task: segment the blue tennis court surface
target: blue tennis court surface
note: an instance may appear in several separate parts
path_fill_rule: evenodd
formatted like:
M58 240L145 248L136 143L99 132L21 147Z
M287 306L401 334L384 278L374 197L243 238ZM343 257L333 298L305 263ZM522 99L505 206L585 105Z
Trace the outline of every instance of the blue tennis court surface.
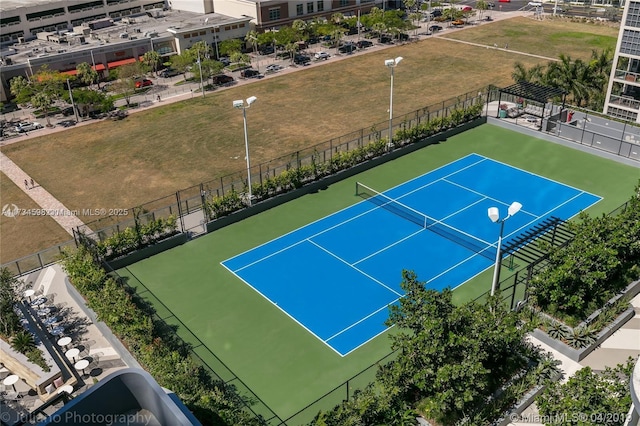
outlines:
M520 212L505 222L504 243L551 216L568 219L600 200L597 196L476 154L472 154L356 204L227 260L221 264L343 357L387 329L384 322L388 316L388 306L397 302L403 295L400 285L402 269L413 270L428 288L440 290L448 287L455 288L494 264L500 227L488 219L487 208L497 206L503 217L514 200L524 205Z

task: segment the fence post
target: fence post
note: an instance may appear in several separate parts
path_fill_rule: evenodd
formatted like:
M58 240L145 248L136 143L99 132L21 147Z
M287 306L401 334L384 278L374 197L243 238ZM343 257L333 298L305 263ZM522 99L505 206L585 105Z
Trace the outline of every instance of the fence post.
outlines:
M180 198L180 192L178 191L174 194L176 195L176 199L178 210L178 216L180 220L181 228L184 233L185 230L185 225L183 216L181 203Z
M513 310L514 308L515 297L517 289L518 283L518 271L517 270L514 276L514 281L512 294L511 298L510 309Z

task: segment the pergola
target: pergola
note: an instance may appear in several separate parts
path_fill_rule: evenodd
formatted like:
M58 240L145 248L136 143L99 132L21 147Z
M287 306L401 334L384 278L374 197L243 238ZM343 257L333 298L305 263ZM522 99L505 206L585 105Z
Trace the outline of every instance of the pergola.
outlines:
M552 99L560 97L562 100L562 108L564 110L567 94L564 90L525 81L521 81L510 86L499 89L499 104L501 104L502 94L508 94L524 101L534 102L540 105L525 108L524 112L530 115L541 118L545 117L547 103Z

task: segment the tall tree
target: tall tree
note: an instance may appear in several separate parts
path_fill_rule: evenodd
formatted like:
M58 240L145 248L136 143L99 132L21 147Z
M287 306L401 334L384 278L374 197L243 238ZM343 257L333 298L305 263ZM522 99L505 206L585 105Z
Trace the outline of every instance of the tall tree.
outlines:
M85 84L90 85L94 84L98 79L98 74L96 70L92 66L86 62L82 62L76 66L77 74L78 79Z
M16 292L19 287L19 282L7 267L0 269L0 335L4 336L7 339L14 334L20 329L20 324L19 319L14 309L14 304L17 300Z
M145 66L149 68L152 72L157 73L158 68L161 64L162 56L157 52L152 50L147 52L143 56L142 61Z
M112 85L113 90L118 93L122 94L128 107L130 104L131 98L135 92L135 78L141 74L141 70L139 62L136 61L135 63L127 64L117 68L117 74L119 79Z
M41 110L44 114L48 126L51 126L49 112L54 103L60 98L64 90L64 83L67 77L62 75L57 71L50 70L46 64L40 68L41 69L28 80L20 76L11 80L10 87L11 92L16 98L17 102L22 104L30 102L35 108Z

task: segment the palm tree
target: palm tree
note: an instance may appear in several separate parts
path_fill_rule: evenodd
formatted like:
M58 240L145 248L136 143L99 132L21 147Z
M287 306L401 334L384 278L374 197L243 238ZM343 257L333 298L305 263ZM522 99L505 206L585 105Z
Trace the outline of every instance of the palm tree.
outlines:
M18 352L23 353L23 354L34 348L35 348L35 342L33 336L29 332L25 331L18 331L11 339L11 344L12 348Z
M152 50L147 52L143 55L143 63L147 66L156 74L161 61L161 55L157 52Z
M82 62L76 66L77 73L77 77L84 83L90 85L96 82L98 78L98 73L93 68L93 67L86 62Z

